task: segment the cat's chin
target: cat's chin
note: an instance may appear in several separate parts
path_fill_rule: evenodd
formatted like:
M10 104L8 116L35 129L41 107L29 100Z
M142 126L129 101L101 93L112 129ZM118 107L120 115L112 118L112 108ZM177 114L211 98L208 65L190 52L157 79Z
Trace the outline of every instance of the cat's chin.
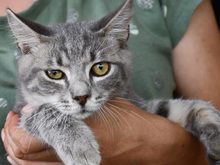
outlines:
M62 113L64 113L73 117L74 118L81 120L85 119L92 115L95 111L96 110L92 111L94 110L87 110L83 108L79 110L77 111L79 112L73 111L62 111Z
M72 115L74 118L82 120L87 118L94 114L96 111L100 109L100 105L98 106L91 106L81 107L81 109L76 113L72 114Z
M68 108L64 107L59 107L55 109L59 111L62 113L62 114L71 116L76 119L81 120L82 120L89 117L89 116L94 115L92 114L100 110L101 108L104 104L104 101L103 104L98 104L88 105L82 106L78 104L76 104L73 106L69 106Z
M75 118L82 120L87 118L93 114L93 112L84 110L82 110L82 111L74 115Z

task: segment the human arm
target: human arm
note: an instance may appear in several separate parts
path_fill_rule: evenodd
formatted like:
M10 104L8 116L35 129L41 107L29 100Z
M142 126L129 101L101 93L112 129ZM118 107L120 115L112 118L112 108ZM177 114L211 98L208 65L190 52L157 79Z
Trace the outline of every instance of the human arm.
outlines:
M147 143L149 141L142 141L146 143L149 148L150 150L151 149L153 148L149 145L153 145L154 147L153 146L154 151L153 154L157 153L156 150L156 149L160 149L159 151L161 151L161 150L159 147L164 145L157 144L161 141L156 141L156 139L153 139L155 143L154 145L152 141L150 142L152 143ZM166 126L165 128L171 128L173 129L168 129L167 133L169 133L169 135L173 135L170 132L170 131L174 131L173 134L174 137L176 138L180 138L181 144L185 139L181 139L185 137L186 138L186 133L185 135L183 134L180 137L176 135L180 135L181 135L178 131L178 134L173 130L176 130L172 127ZM173 150L173 148L171 147L172 150L170 150L168 146L162 148L167 151L164 153L169 153L169 156L165 155L168 157L162 157L168 159L170 160L168 161L172 161L174 157L172 152L175 151L175 155L177 153L176 150ZM167 124L165 124L161 121L166 120L159 117L158 118L156 117L158 120L158 121L152 116L155 120L153 121L157 122L152 124L161 124L159 125L164 126ZM185 152L181 152L184 153L191 153L190 155L185 155L183 156L188 156L190 157L185 159L182 157L183 160L189 160L189 159L193 155L190 151L195 151L195 150L189 150L189 148L185 148ZM193 154L200 157L201 156L198 152L199 151L203 151L201 149L201 144L197 146L198 151L197 150ZM186 142L186 144L196 144L199 142L194 139L189 140L188 138L189 141ZM132 152L126 152L125 155L121 155L120 153L120 158L124 158L126 156L130 158L132 158L131 156L129 157L128 155L131 155ZM97 134L97 131L95 131L96 129L98 130L97 126L98 127L103 125L99 124L97 124L95 128L92 127L93 131L94 129L95 134ZM113 156L111 155L108 157L111 163L111 158L115 159L114 154L114 152L109 153L114 155ZM119 150L125 148L121 146L123 146L124 145L120 145L117 149L119 149L115 151L121 151ZM102 146L102 142L100 139L98 135L96 135L98 140L100 141L100 145ZM155 161L155 157L152 157L152 155L148 155L150 156L149 158L154 160L152 161ZM125 143L132 147L132 142L128 141L130 142ZM146 150L145 151L145 152L139 152L139 153L146 156L148 154L145 155ZM105 157L105 151L104 149L103 151L101 146L101 150L104 154L103 156ZM138 160L138 152L134 152L136 153L135 159L136 157ZM166 132L164 128L163 127L162 131L163 133ZM166 142L169 142L170 139L165 138L164 140L168 140ZM98 133L100 133L102 135L105 133L98 131ZM188 164L192 163L192 161L191 159L190 163L189 163L183 162L187 164ZM149 134L152 135L151 131L149 131ZM144 147L144 145L140 145L140 147ZM159 160L160 156L158 155L159 158L158 157L157 161ZM156 147L154 146L160 146L158 147L159 148L154 148ZM129 151L129 148L127 148L126 151ZM115 140L113 144L117 143ZM123 138L122 140L124 140L124 136L123 134ZM164 134L162 137L166 137ZM108 146L111 148L112 146L113 145ZM150 151L149 154L153 152L151 151ZM129 136L129 134L127 135L126 133L126 136ZM179 87L179 84L176 85ZM105 136L100 136L100 137L104 137ZM148 148L143 148L145 149L149 149ZM195 157L193 160L196 160ZM133 107L134 109L135 111L135 107ZM179 126L176 128L180 128ZM146 140L148 139L146 136ZM141 149L138 151L142 151ZM112 150L108 150L106 151L110 151ZM204 160L204 158L200 160ZM143 160L143 159L139 159L139 160ZM122 129L125 131L127 130ZM119 133L123 133L123 130L122 132ZM154 137L153 135L151 138ZM138 123L139 122L135 123L138 124ZM139 125L137 126L138 128L139 126ZM135 142L133 143L135 144L136 144ZM203 156L205 155L203 154L202 154ZM141 154L140 156L140 158L141 158ZM108 159L107 158L103 158L106 159ZM123 161L121 159L119 160ZM118 139L119 140L120 142L120 139ZM130 150L133 151L135 150ZM116 157L117 159L117 154ZM150 113L149 115L151 115ZM130 123L132 123L131 121ZM137 125L133 125L135 126ZM177 142L179 142L178 140ZM142 144L141 142L140 144ZM166 144L168 143L164 143ZM178 148L174 148L176 149ZM144 157L146 158L148 157ZM117 160L116 158L115 160ZM193 163L195 164L197 163ZM200 162L199 164L201 164ZM159 120L160 119L162 120ZM136 128L135 129L136 131ZM134 145L135 146L137 145ZM177 157L178 159L178 156ZM106 161L107 163L107 160Z
M199 164L203 165L207 164L205 157L205 151L202 144L194 137L188 133L180 126L162 117L146 112L130 103L128 100L112 100L111 103L115 106L111 106L105 111L106 116L110 116L106 122L110 123L115 134L111 135L111 129L108 133L108 126L104 125L102 121L97 123L97 121L95 120L88 119L87 122L92 129L100 145L100 148L103 160L103 164L107 165L114 164L119 165L140 164L167 164L172 165ZM118 116L115 119L109 114L114 114Z
M7 117L4 128L2 131L1 136L6 150L9 155L9 157L7 157L8 161L13 165L19 164L20 165L45 165L43 164L52 165L56 165L63 164L58 161L58 163L55 161L58 160L58 159L54 151L43 144L35 138L32 136L28 134L22 129L18 127L20 116L14 112L10 112ZM24 107L28 109L28 106ZM11 161L14 160L14 162Z
M178 44L173 51L173 56L174 72L175 80L177 87L177 91L180 96L186 98L201 99L212 102L215 107L220 110L220 78L219 74L220 70L220 35L215 18L211 4L211 0L204 0L195 11L191 19L190 23L186 32L181 40Z
M34 3L34 0L19 0L15 1L11 0L6 0L8 1L0 1L0 16L6 16L6 14L5 9L7 8L11 8L14 12L18 13L23 11L27 9L29 7Z
M100 148L103 160L102 162L106 165L111 164L127 164L131 163L142 164L150 163L151 164L155 163L166 164L198 164L202 165L205 164L205 152L200 142L178 125L173 123L162 117L148 113L132 105L128 100L113 100L109 103L113 106L110 106L101 113L106 115L104 117L94 116L86 121L87 123L92 129L100 145ZM28 136L23 130L16 128L19 120L19 116L13 113L12 113L7 120L4 132L5 132L6 136L4 144L10 156L19 164L24 164L23 159L30 164L30 159L32 164L41 164L36 160L40 160L45 162L58 161L53 151L43 146L35 139L31 142L31 138L27 138L27 141L22 140ZM17 129L20 135L20 136L13 136ZM21 141L21 136L25 136ZM29 147L28 143L31 143L30 148ZM8 140L12 139L9 143ZM29 150L27 153L27 147Z

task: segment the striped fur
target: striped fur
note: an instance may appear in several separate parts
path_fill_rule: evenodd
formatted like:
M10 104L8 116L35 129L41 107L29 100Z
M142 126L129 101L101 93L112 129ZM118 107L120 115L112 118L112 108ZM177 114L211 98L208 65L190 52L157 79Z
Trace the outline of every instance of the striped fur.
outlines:
M133 0L127 0L117 9L108 15L97 21L87 21L79 23L48 26L48 27L30 22L16 15L10 10L7 11L9 24L13 33L16 38L23 55L18 62L18 87L16 99L15 111L19 113L21 108L27 104L31 104L35 106L36 110L29 114L22 114L20 125L21 127L45 143L53 147L63 162L67 165L71 165L75 164L80 165L96 165L100 164L101 158L99 151L99 147L92 132L82 120L88 117L97 111L100 111L106 102L114 97L124 97L132 100L135 105L152 113L160 115L179 124L192 134L199 137L205 146L208 154L216 158L220 159L220 113L210 104L202 101L192 100L144 100L134 93L129 84L129 79L131 72L131 54L126 46L126 42L129 36L128 28L131 17L133 13ZM93 65L102 62L106 62L110 64L110 70L105 76L94 76L91 71ZM51 79L46 75L47 70L60 70L66 75L61 79L57 80ZM79 99L86 99L80 103Z

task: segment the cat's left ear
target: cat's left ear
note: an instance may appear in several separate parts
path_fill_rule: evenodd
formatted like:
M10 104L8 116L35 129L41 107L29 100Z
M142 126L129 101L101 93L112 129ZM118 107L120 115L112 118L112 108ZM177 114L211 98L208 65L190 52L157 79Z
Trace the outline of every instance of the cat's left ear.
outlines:
M133 0L126 0L124 3L115 10L101 19L96 22L94 29L97 31L106 35L112 36L119 40L121 43L125 43L128 40L129 36L129 22L132 17L133 13Z
M50 36L50 30L45 26L32 22L21 17L14 13L12 10L8 9L6 11L9 25L16 39L18 47L20 48L24 55L25 54L32 54L38 48L39 44L48 40L48 36Z

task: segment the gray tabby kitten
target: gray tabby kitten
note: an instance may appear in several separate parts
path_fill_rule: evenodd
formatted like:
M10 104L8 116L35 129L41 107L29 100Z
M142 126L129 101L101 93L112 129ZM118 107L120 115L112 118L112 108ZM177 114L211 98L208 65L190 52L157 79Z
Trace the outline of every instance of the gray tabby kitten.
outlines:
M70 24L70 23L51 26L44 26L27 20L15 14L9 8L7 11L9 24L11 29L17 40L18 45L23 53L18 62L18 74L17 93L15 111L19 113L22 107L27 104L31 104L35 106L36 110L29 114L22 114L20 125L23 129L54 148L62 161L67 165L99 165L101 160L98 144L91 130L82 120L90 116L95 112L101 109L104 104L112 98L117 96L140 101L133 104L152 113L160 115L179 124L192 134L200 138L207 150L207 153L220 160L220 113L212 106L208 103L202 101L190 100L144 100L135 94L131 88L129 83L129 79L131 72L131 54L126 45L129 35L129 22L133 13L133 0L127 0L117 9L101 19L97 21L87 21L79 23Z

